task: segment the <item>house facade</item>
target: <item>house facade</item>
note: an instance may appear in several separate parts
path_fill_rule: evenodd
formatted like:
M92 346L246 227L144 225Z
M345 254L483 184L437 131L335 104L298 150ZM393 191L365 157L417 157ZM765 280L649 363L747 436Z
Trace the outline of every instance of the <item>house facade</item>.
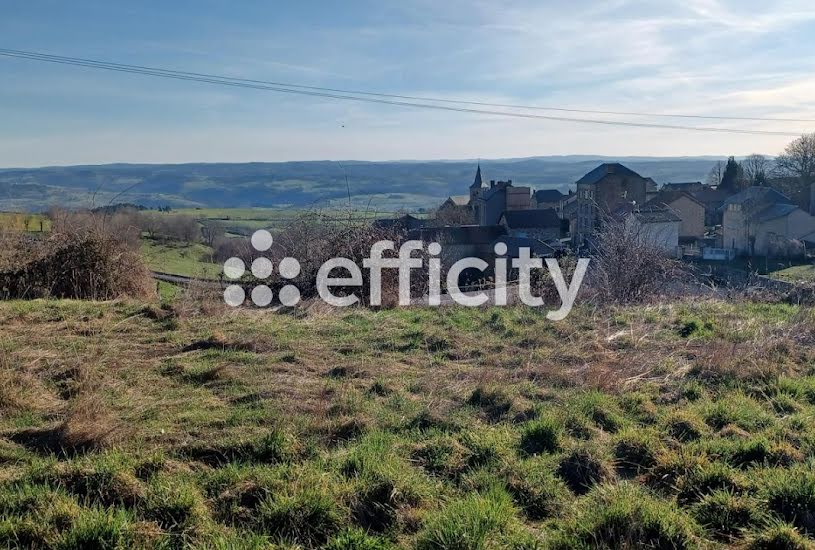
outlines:
M679 254L679 239L681 220L678 216L669 210L658 208L645 208L630 213L626 218L626 223L643 241L664 251L671 256Z
M588 173L577 181L577 209L576 222L572 228L573 243L579 245L594 234L600 224L602 216L615 211L628 204L636 204L641 205L645 203L648 189L648 180L630 169L618 163L604 163Z
M706 210L704 204L686 191L662 190L653 198L647 202L647 206L655 206L661 208L666 208L675 214L680 219L679 236L682 240L703 238L705 234L705 218Z
M789 198L769 187L751 187L725 200L723 207L723 218L722 233L723 247L735 250L739 255L788 255L797 248L795 242L805 238L815 231L815 217L794 204Z

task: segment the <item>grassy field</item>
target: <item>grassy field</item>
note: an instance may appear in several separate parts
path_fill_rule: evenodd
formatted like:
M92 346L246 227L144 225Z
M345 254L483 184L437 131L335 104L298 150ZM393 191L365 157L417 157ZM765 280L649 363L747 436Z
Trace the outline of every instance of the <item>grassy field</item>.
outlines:
M795 266L775 272L770 275L773 278L797 283L802 282L806 283L815 282L815 265L805 265Z
M50 231L51 223L49 218L43 214L32 214L12 212L0 212L0 229L4 230L40 232L41 230L45 232ZM28 226L25 225L28 221Z
M212 253L212 249L201 243L161 242L145 239L142 243L142 251L146 264L151 270L178 275L193 277L217 279L221 271L221 266L210 261Z
M274 313L211 309L202 315L183 314L184 299L173 305L46 301L0 302L0 547L118 548L143 547L384 549L513 549L615 547L684 548L741 546L756 548L812 548L815 528L815 315L811 309L782 305L708 303L629 308L600 312L581 308L559 324L530 309L434 309Z

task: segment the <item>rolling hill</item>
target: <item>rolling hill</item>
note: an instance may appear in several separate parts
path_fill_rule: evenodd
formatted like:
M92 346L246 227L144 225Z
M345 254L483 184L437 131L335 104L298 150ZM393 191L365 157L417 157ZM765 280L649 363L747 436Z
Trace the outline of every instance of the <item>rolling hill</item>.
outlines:
M37 211L52 205L77 207L129 202L151 207L297 207L346 205L350 195L355 207L371 206L378 209L410 209L431 208L449 195L466 193L474 175L476 160L436 161L349 162L315 161L269 163L122 164L0 169L0 210ZM528 185L534 188L558 188L564 191L580 177L601 162L612 160L623 162L634 170L659 182L703 180L717 158L710 157L651 158L647 157L614 158L579 156L490 160L481 161L485 179L512 180L517 185Z

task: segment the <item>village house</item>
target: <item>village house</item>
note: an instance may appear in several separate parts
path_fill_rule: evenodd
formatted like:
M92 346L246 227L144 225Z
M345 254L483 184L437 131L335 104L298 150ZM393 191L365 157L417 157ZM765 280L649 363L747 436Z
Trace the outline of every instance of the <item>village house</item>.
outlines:
M562 235L562 222L553 208L545 209L509 210L503 213L499 220L499 225L503 226L509 236L533 239L545 242L559 239Z
M702 186L702 188L696 191L690 191L691 195L702 203L705 207L705 225L709 227L722 225L723 217L723 211L722 207L726 199L731 195L728 191L708 186Z
M679 239L686 242L690 240L703 238L705 234L705 205L686 191L667 189L663 189L656 196L647 202L645 206L668 209L680 219Z
M815 217L794 204L788 197L769 187L750 187L724 201L722 235L723 247L735 250L737 254L751 255L793 256L803 252L803 241L815 232Z
M625 222L644 242L661 249L671 255L679 255L679 240L681 220L675 213L668 209L653 206L634 209L625 218Z
M643 205L646 201L646 196L649 185L648 180L630 169L618 163L604 163L582 177L577 183L577 209L576 222L572 228L572 235L574 244L579 245L592 236L600 224L602 216L615 211L627 204Z
M533 208L542 209L550 208L558 210L560 207L561 202L565 196L563 193L556 189L549 189L545 190L538 190L533 193Z
M531 188L527 187L517 187L513 185L511 180L501 181L490 180L489 187L484 186L479 163L474 181L470 188L470 199L469 204L473 212L476 223L480 225L493 225L497 224L502 214L508 210L519 210L532 208Z

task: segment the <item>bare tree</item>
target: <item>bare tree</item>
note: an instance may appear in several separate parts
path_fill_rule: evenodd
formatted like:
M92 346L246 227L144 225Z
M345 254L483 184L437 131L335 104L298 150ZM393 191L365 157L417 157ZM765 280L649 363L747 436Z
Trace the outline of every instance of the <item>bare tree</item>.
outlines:
M669 290L669 286L681 282L683 273L680 262L669 257L667 251L654 242L640 224L606 215L601 228L597 235L595 252L592 256L592 285L601 301L612 303L630 303L647 301Z
M717 186L721 183L724 173L725 167L725 163L721 161L717 161L716 163L710 171L707 177L706 183L710 186Z
M28 214L24 216L23 221L24 227L26 232L30 231L29 230L30 225L33 220L33 215L29 214Z
M743 170L749 186L763 186L767 184L768 177L772 167L771 161L763 155L757 154L750 154L742 163Z
M776 158L776 175L786 179L790 189L783 189L801 206L808 207L811 200L815 200L812 189L815 184L815 133L804 135L787 145L784 152Z
M212 248L217 240L225 235L225 228L223 224L217 221L207 220L201 225L201 232L203 243Z

